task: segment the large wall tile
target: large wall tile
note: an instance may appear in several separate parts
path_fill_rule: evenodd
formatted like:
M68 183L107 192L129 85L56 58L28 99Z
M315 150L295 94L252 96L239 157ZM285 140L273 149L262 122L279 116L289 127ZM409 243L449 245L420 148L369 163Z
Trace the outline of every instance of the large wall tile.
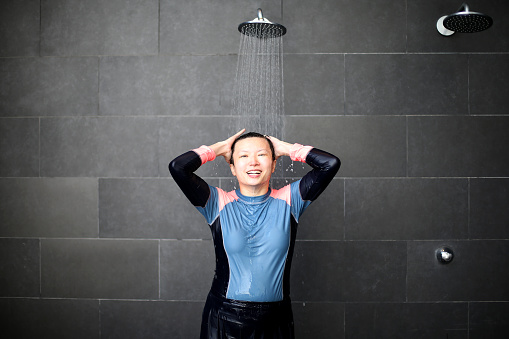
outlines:
M82 57L78 58L12 58L0 59L0 112L0 116L73 116L96 115L98 104L98 59L94 57Z
M470 179L470 225L469 230L471 239L509 239L509 207L509 179Z
M344 289L343 280L346 264L344 255L345 245L343 242L335 241L297 241L295 246L291 272L291 296L292 300L301 302L316 301L330 302L341 301Z
M346 55L346 77L345 81L346 93L346 114L355 115L433 115L444 114L451 115L468 114L468 55L422 55L396 54L382 55L368 54L366 55Z
M509 56L505 54L501 55L471 55L469 65L470 107L470 114L484 114L489 115L502 114L506 115L509 114L509 108L507 105L507 98L509 95L509 89L507 85L507 80L509 77Z
M406 39L404 31L406 3L402 0L390 0L373 2L368 0L355 1L341 0L323 0L315 1L311 4L307 1L297 0L283 1L285 25L289 29L284 41L287 43L286 51L292 53L326 53L365 52L369 53L376 52L404 52Z
M161 241L160 275L161 279L160 285L161 293L160 298L168 300L191 300L204 301L206 298L213 280L215 268L215 261L214 246L211 241Z
M509 241L490 241L444 241L422 242L408 242L408 268L407 289L408 301L494 301L509 301L509 295L509 275L507 271L509 252ZM448 264L439 264L434 251L444 246L448 247L454 251L454 260Z
M38 297L40 293L40 251L39 240L35 239L14 239L0 238L0 297Z
M98 233L97 217L98 193L97 180L90 178L37 178L7 179L0 179L0 223L2 227L0 231L0 236L21 237L97 237Z
M41 176L85 176L89 177L142 176L158 176L157 160L158 130L158 118L138 118L49 118L41 120Z
M509 328L507 325L507 316L509 313L509 303L505 302L471 302L469 310L470 339L489 339L504 338L509 336Z
M22 0L18 1L2 1L0 4L0 41L3 41L0 45L0 57L27 56L34 56L39 54L40 17L40 0Z
M468 303L437 303L433 304L423 303L347 303L346 308L346 338L378 338L382 339L405 338L419 339L434 338L468 338Z
M509 176L509 152L507 152L507 144L509 144L509 135L507 131L509 127L509 117L487 117L477 116L475 117L408 117L408 170L409 176L442 177L486 176L500 177Z
M100 304L101 314L101 334L102 338L136 339L141 338L198 338L200 331L201 315L203 307L203 302L153 301L126 301L104 300Z
M359 240L380 240L455 239L468 238L468 181L455 179L353 179L346 181L345 214L346 239Z
M192 205L174 182L170 179L102 179L99 183L99 220L100 236L118 238L124 237L131 238L158 238L181 239L211 239L210 229L202 215ZM209 180L210 184L217 186L217 180Z
M159 263L158 241L146 240L98 240L84 239L78 240L68 239L64 240L44 239L41 244L41 263L42 271L41 276L43 297L71 298L143 299L153 299L158 297L159 278L158 261Z
M237 58L233 56L155 56L153 57L107 57L101 58L100 72L100 115L231 115L231 105Z
M346 242L344 256L345 263L341 265L345 267L338 277L342 280L343 300L349 302L363 301L370 302L378 301L381 302L391 302L395 301L402 302L406 300L405 288L406 282L407 249L405 242L368 242L360 241L358 242Z
M239 49L239 33L237 26L243 22L250 21L257 17L257 8L262 8L264 17L273 22L281 23L281 0L261 0L246 2L241 2L234 0L224 0L219 3L214 3L207 0L200 0L189 2L162 0L160 6L160 52L164 54L228 54L237 53Z
M463 2L454 0L415 0L411 1L407 1L408 5L407 13L408 49L409 52L505 52L509 51L509 23L499 14L507 12L508 6L507 2L494 0L489 1L483 0L474 0L468 1L469 10L473 12L481 12L489 15L493 18L494 22L493 26L487 30L473 34L456 33L448 37L440 34L437 30L436 25L439 18L456 12Z
M297 239L314 240L344 240L344 180L334 179L325 190L306 210L299 220L299 225Z
M359 301L405 301L406 257L406 244L402 242L350 242L326 241L297 241L295 248L291 277L291 296L294 301L346 301L350 302Z
M27 177L39 175L39 119L22 119L0 118L0 176L9 177Z
M97 339L101 338L100 332L99 313L99 301L95 300L33 299L25 299L18 298L14 299L0 299L0 313L2 320L2 329L4 337L21 339L38 338L65 338L88 339Z
M345 306L341 303L325 303L306 302L302 303L293 303L292 307L294 318L296 338L327 338L344 339L344 316Z
M158 53L158 41L159 5L157 0L112 0L108 1L90 0L85 2L77 0L47 0L41 2L41 55L145 55Z
M284 107L287 115L340 115L344 113L344 56L327 54L323 55L318 54L308 55L295 55L289 54L284 56L284 88L285 102Z
M404 117L287 117L285 141L308 144L336 155L340 159L342 164L337 176L346 177L393 177L406 176L406 122ZM309 166L294 163L292 172L284 176L301 176L310 170Z
M88 176L111 177L169 177L168 163L174 158L187 151L198 147L203 144L209 145L222 140L233 134L232 129L234 119L214 117L181 117L169 118L147 117L98 117L93 118L50 118L41 120L41 174L45 176ZM217 160L200 168L196 173L202 177L221 176L231 176L231 170L221 157ZM76 153L77 148L80 152Z

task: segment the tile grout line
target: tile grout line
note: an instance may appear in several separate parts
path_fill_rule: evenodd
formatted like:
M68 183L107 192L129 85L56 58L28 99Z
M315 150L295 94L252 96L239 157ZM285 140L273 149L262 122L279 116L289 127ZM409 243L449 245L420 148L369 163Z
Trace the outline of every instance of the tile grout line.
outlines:
M157 56L160 56L161 54L160 49L161 31L161 0L159 0L158 3L158 30L157 45L158 43L157 50Z
M471 116L470 97L470 59L470 54L468 54L467 57L467 116Z
M38 120L38 148L39 146L38 153L38 177L41 178L42 178L41 171L41 117L39 117Z
M38 239L39 245L39 298L42 298L42 242L40 238Z
M471 178L468 178L467 181L467 235L469 240L471 240L472 237L471 232L471 222L470 218L471 212Z
M158 242L158 299L161 300L161 239L159 239Z
M40 0L39 9L39 21L40 19L39 26L39 41L38 48L39 46L38 56L39 58L42 57L41 51L42 39L42 0Z

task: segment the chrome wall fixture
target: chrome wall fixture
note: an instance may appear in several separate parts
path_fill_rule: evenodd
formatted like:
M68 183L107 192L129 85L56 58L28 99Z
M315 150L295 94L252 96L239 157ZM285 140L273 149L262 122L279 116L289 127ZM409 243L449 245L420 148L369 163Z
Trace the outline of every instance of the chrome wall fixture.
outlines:
M454 258L454 253L451 248L445 247L443 247L436 250L436 257L439 262L443 264L449 264Z
M490 16L477 12L471 12L467 4L463 3L457 11L457 12L449 15L443 16L438 20L436 26L439 33L445 36L450 36L456 32L463 33L470 33L479 32L487 29L492 26L493 20Z

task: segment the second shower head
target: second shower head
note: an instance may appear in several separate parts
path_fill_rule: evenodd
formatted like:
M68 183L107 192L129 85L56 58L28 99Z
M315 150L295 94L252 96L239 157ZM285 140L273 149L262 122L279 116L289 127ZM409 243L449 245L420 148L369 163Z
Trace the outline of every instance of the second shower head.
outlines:
M489 16L482 13L469 11L469 6L465 3L463 3L456 13L441 17L437 22L437 29L443 36L450 36L456 32L463 33L470 33L479 32L488 29L493 23L493 19Z

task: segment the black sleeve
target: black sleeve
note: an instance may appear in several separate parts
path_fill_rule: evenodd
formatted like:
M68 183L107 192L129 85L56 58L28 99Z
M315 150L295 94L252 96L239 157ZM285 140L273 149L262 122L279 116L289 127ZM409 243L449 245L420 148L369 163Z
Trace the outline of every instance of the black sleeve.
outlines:
M303 199L313 201L321 194L332 180L340 168L341 162L336 156L321 150L314 148L307 154L306 163L314 168L304 176L301 180L299 187L300 192Z
M195 206L205 207L210 194L210 189L207 183L201 178L194 173L201 165L201 158L193 151L188 151L171 161L169 165L169 171L177 184L192 204Z

